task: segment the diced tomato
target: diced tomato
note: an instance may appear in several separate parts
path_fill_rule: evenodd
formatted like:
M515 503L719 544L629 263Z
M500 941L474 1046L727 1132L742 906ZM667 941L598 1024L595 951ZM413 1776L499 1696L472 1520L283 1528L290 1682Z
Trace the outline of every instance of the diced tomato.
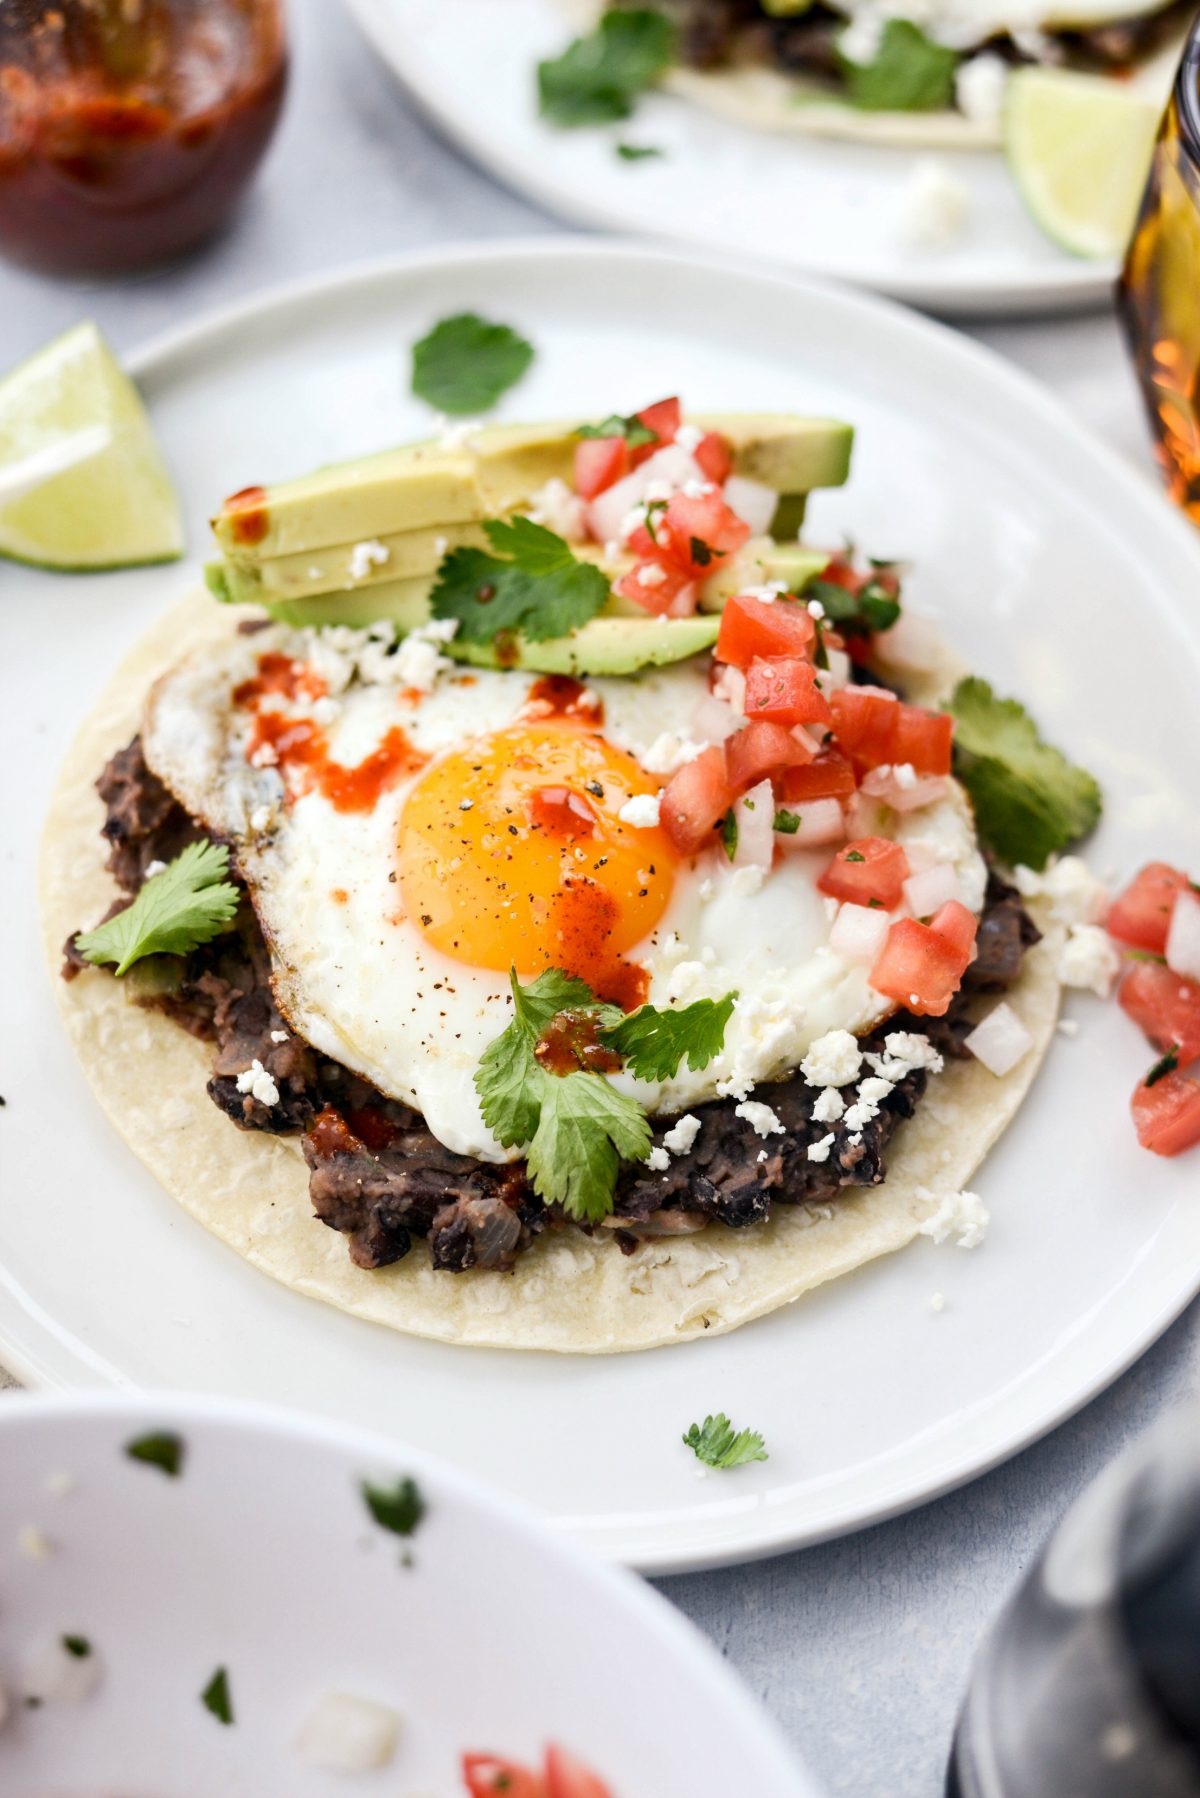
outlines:
M1154 862L1143 868L1130 885L1113 903L1107 918L1107 927L1110 934L1121 942L1158 954L1165 953L1167 936L1176 895L1189 884L1186 874L1166 864Z
M733 463L732 445L724 435L715 431L710 431L703 436L694 453L694 457L706 478L721 487L732 471Z
M639 465L659 449L673 442L682 420L682 411L679 399L673 397L650 405L635 415L639 421L656 434L656 441L640 446L632 452L633 466Z
M679 769L671 778L661 796L660 823L675 847L683 853L690 854L700 848L717 823L725 814L736 795L730 787L722 748L714 744Z
M786 769L779 778L779 795L782 800L794 803L803 803L831 797L841 800L850 798L857 788L852 764L836 750L824 750L808 765Z
M685 591L690 592L692 599L686 610L694 613L696 596L694 580L675 566L667 566L655 559L644 559L638 563L616 583L616 591L650 613L680 615L678 611L673 610L675 603ZM649 581L641 579L643 571L650 571Z
M560 1747L552 1744L547 1751L545 1767L546 1798L612 1798L610 1788L580 1762Z
M1183 1063L1200 1057L1200 985L1176 975L1162 963L1135 961L1130 963L1121 983L1118 994L1120 1004L1155 1046L1164 1051L1178 1043Z
M805 605L782 599L769 602L745 594L729 598L722 612L720 631L714 653L717 661L746 669L755 658L802 657L809 653L815 641L815 624Z
M1174 1156L1200 1142L1200 1082L1172 1070L1148 1085L1143 1079L1133 1093L1131 1109L1140 1145L1161 1156Z
M893 727L889 758L893 764L910 764L918 774L945 775L951 772L954 720L949 713L932 712L900 702Z
M838 853L817 882L819 890L828 896L862 905L877 904L890 911L900 902L904 881L910 873L909 859L901 845L881 837L863 837L850 842Z
M694 577L703 578L744 545L750 535L750 527L726 503L716 488L709 492L692 497L679 490L669 500L664 517L666 549L674 562Z
M946 942L960 962L960 973L964 972L973 958L978 924L975 914L957 900L948 900L929 919L930 928Z
M631 462L629 447L624 437L582 439L576 446L574 464L574 482L576 491L583 500L589 501L630 472Z
M899 707L897 697L888 690L870 686L848 686L834 692L831 696L834 733L842 750L861 766L873 767L892 761L892 743Z
M462 1757L462 1773L466 1787L472 1798L496 1798L496 1794L503 1794L503 1798L548 1798L546 1784L540 1774L511 1761L489 1754L467 1753Z
M724 748L728 784L735 795L740 794L778 770L812 761L816 753L811 741L779 724L755 720L726 740Z
M918 1016L943 1016L962 979L959 961L950 943L930 926L909 917L893 923L870 976L870 984L877 991Z
M828 701L816 686L816 669L810 661L791 657L774 660L755 658L747 672L745 710L747 717L777 722L787 725L818 722L830 723L832 715Z

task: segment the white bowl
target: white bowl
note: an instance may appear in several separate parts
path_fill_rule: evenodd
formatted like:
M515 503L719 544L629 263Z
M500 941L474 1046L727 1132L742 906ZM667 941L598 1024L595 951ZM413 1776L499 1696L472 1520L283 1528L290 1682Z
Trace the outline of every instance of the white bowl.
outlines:
M406 1798L451 1798L462 1791L458 1759L469 1748L537 1762L547 1741L560 1741L610 1783L614 1798L694 1798L698 1792L760 1798L815 1798L816 1787L708 1645L651 1590L567 1545L505 1502L431 1460L357 1432L268 1408L186 1397L104 1396L64 1400L6 1397L0 1404L0 1678L12 1702L0 1739L0 1792L7 1798L214 1798L324 1798L354 1790ZM296 1738L309 1713L331 1692L387 1705L403 1718L400 1743L387 1769L350 1776L319 1771L297 1753ZM66 1636L85 1638L102 1677L89 1697L27 1705L21 1697L30 1660ZM390 1487L411 1475L428 1508L414 1535L404 1540L377 1525L361 1493L363 1480ZM152 1431L177 1432L186 1451L179 1478L128 1456L126 1445ZM235 1723L225 1728L200 1699L218 1666L227 1669Z

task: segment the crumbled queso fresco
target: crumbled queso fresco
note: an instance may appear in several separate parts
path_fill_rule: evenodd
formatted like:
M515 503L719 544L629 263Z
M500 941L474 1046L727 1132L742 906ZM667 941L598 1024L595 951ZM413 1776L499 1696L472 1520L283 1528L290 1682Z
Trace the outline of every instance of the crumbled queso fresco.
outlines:
M821 1087L841 1087L854 1081L858 1076L862 1063L862 1054L856 1037L846 1030L836 1029L824 1034L813 1043L801 1064L801 1070L808 1084Z
M250 1068L236 1076L236 1088L239 1093L248 1094L265 1106L270 1107L278 1103L279 1097L278 1087L270 1074L256 1057L252 1062Z
M735 1114L749 1122L757 1135L764 1138L772 1134L784 1134L785 1127L773 1109L766 1103L750 1100L745 1100L735 1105Z
M924 1187L918 1187L916 1196L931 1208L919 1228L919 1233L930 1237L938 1245L954 1235L958 1247L968 1249L979 1246L985 1238L990 1218L986 1206L978 1195L968 1191L954 1192L937 1197Z

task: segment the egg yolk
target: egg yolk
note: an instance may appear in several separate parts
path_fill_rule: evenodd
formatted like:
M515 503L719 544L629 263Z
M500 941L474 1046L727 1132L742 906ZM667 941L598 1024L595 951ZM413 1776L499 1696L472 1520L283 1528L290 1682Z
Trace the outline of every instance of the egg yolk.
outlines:
M631 756L578 725L548 721L504 730L436 760L413 787L400 819L399 864L405 911L433 945L456 961L531 977L553 965L581 977L600 995L629 1006L641 998L640 972L624 959L655 927L669 901L678 858L661 828L624 824L617 815L631 797L657 794L658 784Z

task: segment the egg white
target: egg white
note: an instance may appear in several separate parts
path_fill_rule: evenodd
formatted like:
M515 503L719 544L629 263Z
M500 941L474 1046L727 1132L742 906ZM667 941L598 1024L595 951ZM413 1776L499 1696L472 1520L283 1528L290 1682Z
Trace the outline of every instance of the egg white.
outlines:
M267 650L307 658L312 636L275 628L199 651L157 683L147 709L143 738L148 763L207 828L229 839L271 949L276 999L293 1028L311 1044L422 1113L431 1132L451 1150L493 1161L510 1159L483 1122L473 1081L482 1053L512 1016L506 975L444 956L403 913L396 850L401 812L419 773L383 793L369 812L339 812L316 790L285 803L281 773L246 761L248 718L231 697ZM787 1074L817 1037L834 1027L862 1033L888 1014L891 1005L868 986L866 968L843 961L827 945L834 908L814 886L832 851L788 851L755 892L716 849L681 864L667 912L630 957L650 973L649 1000L659 1006L739 993L721 1057L698 1074L685 1068L661 1087L615 1076L653 1112L671 1112ZM536 677L518 672L450 672L416 705L401 707L394 685L353 683L335 700L337 714L323 723L334 760L359 763L399 721L416 747L431 757L514 723ZM603 703L606 739L641 761L663 731L687 738L696 701L708 690L706 658L624 679L594 679L587 684ZM980 908L985 877L966 800L952 784L946 798L890 824L888 832L954 864L965 903ZM855 834L881 821L866 801Z

